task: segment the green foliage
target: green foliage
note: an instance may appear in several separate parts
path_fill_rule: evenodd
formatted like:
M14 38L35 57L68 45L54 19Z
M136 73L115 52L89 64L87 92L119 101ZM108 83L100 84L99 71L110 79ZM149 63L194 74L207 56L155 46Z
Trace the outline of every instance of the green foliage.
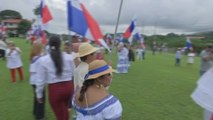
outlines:
M179 35L172 33L171 33L164 36L160 35L146 36L145 39L146 43L149 48L152 48L153 46L153 42L155 41L159 47L161 45L164 43L167 43L167 47L170 48L176 49L177 48L182 47L180 48L186 47L186 37L188 36L184 35ZM195 35L206 36L203 38L192 38L191 40L192 46L194 50L196 53L200 53L208 44L213 43L213 36L212 34L213 32L209 32L205 33L198 33ZM192 34L191 36L193 36Z
M39 5L34 9L33 10L34 15L38 16L40 13L40 6Z
M4 11L0 11L0 20L9 19L22 19L22 17L20 13L16 11L12 10L2 10Z
M21 21L18 25L18 33L24 35L25 35L27 31L31 28L31 22L26 20Z

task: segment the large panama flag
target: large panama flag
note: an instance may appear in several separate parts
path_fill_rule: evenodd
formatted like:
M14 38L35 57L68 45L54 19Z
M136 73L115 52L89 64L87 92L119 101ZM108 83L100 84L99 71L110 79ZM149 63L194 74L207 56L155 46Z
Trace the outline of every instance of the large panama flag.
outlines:
M107 49L109 50L109 48L105 41L102 39L103 37L99 26L95 19L92 17L85 7L80 1L76 0L69 0L67 1L68 19L68 29L71 31L75 32L80 35L81 35L90 40L94 40L97 44L101 44L103 46Z
M136 19L133 19L131 22L130 26L129 26L123 35L124 38L129 38L133 32L136 26Z

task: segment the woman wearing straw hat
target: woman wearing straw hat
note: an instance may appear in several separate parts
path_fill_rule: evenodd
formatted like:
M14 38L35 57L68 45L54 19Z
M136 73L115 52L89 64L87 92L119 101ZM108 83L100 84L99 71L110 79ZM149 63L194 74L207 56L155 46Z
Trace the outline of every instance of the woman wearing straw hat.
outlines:
M59 37L57 36L53 36L49 39L50 53L40 58L40 61L38 65L38 69L37 74L38 72L38 77L36 83L36 95L38 102L42 103L43 102L42 97L43 99L42 93L44 89L45 83L47 83L48 84L49 102L52 108L57 120L68 120L69 118L68 107L71 97L73 93L73 87L74 89L73 83L72 76L73 78L74 67L73 58L71 58L69 54L63 53L60 49L61 41Z
M72 102L75 109L77 113L77 120L104 120L108 119L112 120L118 120L121 118L122 114L122 107L120 102L116 97L109 93L107 89L106 89L110 84L112 80L112 71L111 67L107 65L107 63L103 60L95 60L89 64L89 71L87 75L85 76L85 80L81 89L77 91L74 97Z
M80 59L81 61L79 65L75 68L74 75L74 85L75 91L76 89L81 87L83 83L85 75L88 73L89 66L89 62L90 63L96 59L96 51L98 51L98 48L92 46L91 44L87 43L81 43L79 47L79 51L78 49Z

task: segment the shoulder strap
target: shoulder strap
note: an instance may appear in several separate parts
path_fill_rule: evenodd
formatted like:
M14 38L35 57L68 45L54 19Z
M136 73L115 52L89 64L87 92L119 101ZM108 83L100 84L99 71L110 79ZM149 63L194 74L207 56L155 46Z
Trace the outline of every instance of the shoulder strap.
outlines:
M40 55L35 57L34 57L31 62L32 63L36 62L41 56Z
M91 113L88 106L87 96L85 92L85 97L86 107L88 110L89 115L91 115Z

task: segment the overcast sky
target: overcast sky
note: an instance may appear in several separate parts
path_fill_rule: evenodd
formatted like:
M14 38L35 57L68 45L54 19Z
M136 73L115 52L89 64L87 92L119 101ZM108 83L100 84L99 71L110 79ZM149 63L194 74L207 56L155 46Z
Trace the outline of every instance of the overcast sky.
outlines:
M118 31L123 33L130 23L133 17L136 16L137 18L137 29L140 33L149 34L166 34L172 32L180 34L185 33L197 32L206 31L213 31L213 0L123 0L123 4ZM103 33L114 33L117 19L120 2L122 0L81 0L85 6L92 15L97 21L100 25L101 29ZM66 0L45 0L46 3L49 7L54 19L49 23L47 30L54 33L68 33L67 28ZM36 18L33 13L33 9L38 5L40 0L1 0L0 5L0 10L11 9L20 12L23 17L29 19Z

